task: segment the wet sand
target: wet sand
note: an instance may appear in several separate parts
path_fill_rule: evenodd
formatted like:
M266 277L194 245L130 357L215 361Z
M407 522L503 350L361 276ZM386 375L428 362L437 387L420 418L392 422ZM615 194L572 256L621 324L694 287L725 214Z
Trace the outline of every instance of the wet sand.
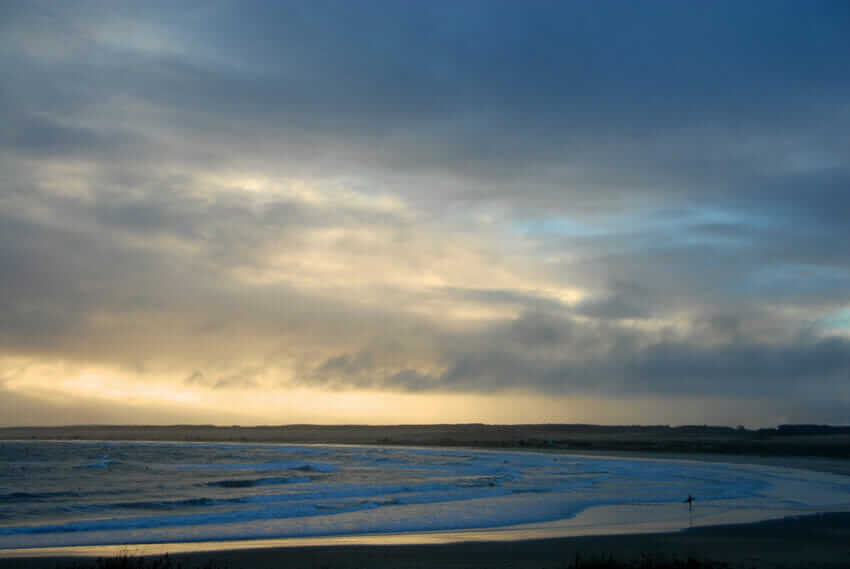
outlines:
M660 560L687 559L725 563L732 567L756 568L781 567L850 567L850 513L833 513L769 521L752 524L707 527L679 532L632 535L609 535L517 541L478 542L426 545L326 545L267 548L174 554L172 560L181 562L185 568L202 567L211 561L218 566L233 569L269 569L294 568L317 569L397 569L478 568L505 569L566 567L578 557L585 560L611 557L619 561L636 561L647 556ZM0 569L39 569L94 566L94 558L78 557L0 558Z

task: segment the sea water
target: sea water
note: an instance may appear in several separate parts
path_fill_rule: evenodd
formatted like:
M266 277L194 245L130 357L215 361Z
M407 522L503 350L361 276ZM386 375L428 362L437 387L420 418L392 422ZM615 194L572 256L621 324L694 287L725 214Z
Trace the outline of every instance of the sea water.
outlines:
M792 469L673 460L653 460L546 453L433 448L301 445L191 443L39 442L0 442L0 549L86 545L179 542L482 529L567 520L580 516L590 520L617 512L607 523L639 523L670 518L693 523L693 514L682 501L690 494L695 500L697 520L735 519L736 514L775 518L790 513L850 509L850 483L846 477Z

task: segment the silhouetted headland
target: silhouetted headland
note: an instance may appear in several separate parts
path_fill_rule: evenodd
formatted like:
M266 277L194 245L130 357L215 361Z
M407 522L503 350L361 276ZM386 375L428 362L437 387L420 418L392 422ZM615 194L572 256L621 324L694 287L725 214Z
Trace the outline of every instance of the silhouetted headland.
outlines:
M832 458L850 458L850 426L808 425L783 425L773 428L752 429L717 426L606 426L579 424L506 425L465 424L377 426L347 425L225 426L201 425L147 426L115 426L89 425L54 427L0 427L0 440L44 440L175 441L356 444L556 449L580 452L593 451L625 451L645 453L714 453L731 455L786 456L814 456Z

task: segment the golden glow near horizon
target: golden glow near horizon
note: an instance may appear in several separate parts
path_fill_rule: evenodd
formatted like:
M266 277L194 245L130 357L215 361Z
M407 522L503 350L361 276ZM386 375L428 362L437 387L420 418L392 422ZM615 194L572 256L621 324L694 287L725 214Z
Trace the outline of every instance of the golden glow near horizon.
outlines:
M117 236L126 246L199 269L197 279L170 267L163 276L126 285L133 294L158 298L159 306L92 310L86 315L79 333L64 337L56 356L9 357L1 363L6 393L67 410L63 413L15 419L31 423L78 422L179 422L182 418L219 424L502 422L596 422L641 421L640 409L664 409L657 399L642 407L633 395L628 406L609 396L541 394L522 390L523 377L483 394L484 384L427 387L450 371L445 358L458 342L472 342L461 349L487 354L489 342L502 342L524 326L530 310L545 315L553 306L572 307L593 296L593 292L546 276L494 233L489 241L465 228L421 223L400 196L371 197L336 185L330 189L302 180L279 181L257 174L192 176L188 194L236 204L258 220L278 207L291 208L318 219L292 234L285 225L302 219L283 217L283 232L274 224L232 228L228 219L210 219L209 231L239 231L236 237L252 247L245 254L218 260L215 241L191 235ZM686 339L695 316L684 311L659 318L621 319L619 330ZM543 345L523 347L528 353L578 360L605 352L602 336L574 352L551 352L543 335ZM593 331L599 325L597 317L574 314L570 321ZM76 168L75 196L85 200L85 168ZM667 419L687 421L680 401ZM98 414L97 409L130 409L129 414ZM170 281L190 286L184 292L168 287ZM407 393L409 377L422 376ZM706 423L720 415L702 412Z
M838 26L817 26L818 41L787 41L786 15L752 23L749 11L705 16L712 33L680 34L647 11L600 19L589 3L555 3L530 12L520 3L466 6L443 3L426 13L409 3L381 3L379 18L366 6L319 9L305 1L291 19L274 2L247 7L227 0L213 3L124 4L24 3L2 13L0 69L8 71L0 101L0 424L82 422L162 423L633 422L770 423L843 420L850 415L850 351L847 192L837 191L848 175L850 118L844 104L846 33ZM658 62L667 40L672 51L694 55L675 77ZM650 30L654 48L608 58L606 50L643 42L633 31ZM542 22L599 22L601 34L565 33ZM762 74L765 57L794 45L795 56L773 62L784 73ZM582 53L601 51L600 67L584 65ZM736 41L710 44L718 29ZM752 113L753 93L760 93L758 113Z
M216 282L183 280L201 293L174 299L174 291L156 289L169 281L141 283L164 299L179 300L179 304L156 309L91 311L80 334L64 338L60 356L8 357L1 363L6 392L70 410L58 422L115 421L113 413L100 416L92 408L129 408L128 422L151 415L153 422L176 422L181 416L221 424L501 422L618 422L632 416L639 422L641 407L633 397L628 408L610 397L542 395L523 391L521 376L515 388L501 387L489 393L476 393L482 386L461 387L455 392L418 392L448 370L440 361L454 337L495 326L520 326L530 306L574 306L593 295L578 287L565 286L533 268L521 255L506 256L510 248L497 241L488 241L456 227L411 225L415 216L401 198L384 195L374 198L337 186L328 191L302 180L276 182L259 174L218 176L207 174L197 176L189 193L212 199L234 200L259 216L277 206L307 208L308 215L335 216L347 211L341 220L300 229L292 242L274 226L239 228L253 247L248 257L209 267L212 242L184 236L162 235L137 241L134 235L124 235L129 246L197 265L215 275ZM673 313L662 319L622 319L620 329L684 337L693 315ZM383 383L389 378L421 373L425 383L406 394L404 384ZM575 315L574 323L595 327L595 317ZM468 347L473 351L488 350L486 331L484 339ZM598 347L588 344L578 356L591 356ZM50 414L32 419L33 423L52 422ZM296 294L300 300L288 300L280 295ZM151 294L144 287L136 294Z
M207 389L196 386L185 386L175 389L173 381L144 374L122 376L117 370L79 371L86 368L65 363L54 366L4 360L1 365L5 371L16 364L27 368L6 385L11 394L25 394L41 401L57 412L55 416L34 417L14 416L15 424L40 425L125 423L121 413L131 412L142 419L128 422L169 424L199 422L222 425L335 424L414 424L480 422L488 423L636 422L643 413L654 409L659 422L675 422L683 416L675 414L665 416L657 403L650 400L608 401L591 397L555 397L530 394L515 390L497 394L419 394L378 391L342 391L284 387L256 389L232 388Z

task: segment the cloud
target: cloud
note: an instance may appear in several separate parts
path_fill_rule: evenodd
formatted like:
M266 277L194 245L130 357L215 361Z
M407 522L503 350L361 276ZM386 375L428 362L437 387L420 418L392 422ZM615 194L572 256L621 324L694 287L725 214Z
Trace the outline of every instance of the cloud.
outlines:
M310 378L324 384L417 391L490 392L508 390L529 390L558 395L602 395L625 398L650 396L705 397L718 396L775 399L800 396L820 390L828 391L850 373L850 340L843 338L797 338L792 341L756 342L739 338L739 324L726 317L712 318L712 325L721 331L710 344L699 332L675 338L669 329L657 332L641 331L622 325L581 323L568 317L555 318L543 313L527 313L510 322L496 324L483 331L440 338L442 370L428 373L404 367L389 370L381 358L387 355L369 352L347 353L334 356L321 363Z
M850 133L847 9L835 3L716 3L701 8L666 2L605 8L589 4L481 2L412 5L250 2L192 5L78 3L72 9L49 3L6 5L0 18L0 70L13 77L0 93L0 348L16 356L111 370L126 383L142 371L179 390L255 391L303 388L485 394L502 391L609 397L765 397L775 417L788 397L800 399L795 418L847 397L835 384L846 372L847 330L823 325L850 305L849 204Z
M639 286L622 282L615 282L612 294L588 299L579 303L576 309L578 313L592 318L609 319L624 319L647 318L651 314L649 294Z

